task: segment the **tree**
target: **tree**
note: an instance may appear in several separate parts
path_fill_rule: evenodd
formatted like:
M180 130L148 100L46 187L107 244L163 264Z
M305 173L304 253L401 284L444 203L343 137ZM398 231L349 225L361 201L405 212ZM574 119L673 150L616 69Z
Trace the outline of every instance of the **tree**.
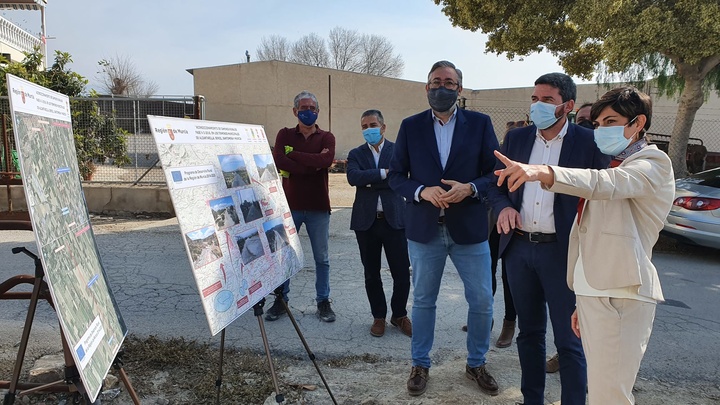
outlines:
M146 81L138 71L134 63L130 57L115 55L116 56L97 62L102 67L97 78L101 82L102 90L112 95L127 96L149 97L153 95L158 91L159 87L154 81Z
M117 126L114 115L100 112L96 101L90 98L79 98L83 94L88 81L83 76L70 70L67 65L72 62L71 54L64 52L56 51L53 65L47 70L40 70L44 56L38 47L33 52L25 54L25 59L21 62L15 62L0 64L0 74L4 76L9 73L24 79L71 97L71 109L74 138L79 169L83 179L88 179L94 171L95 163L111 159L118 167L131 162L127 153L127 132ZM8 95L6 83L3 79L0 83L0 95L4 96Z
M320 67L329 67L330 65L329 56L324 39L314 33L312 33L302 37L292 45L289 61L291 62Z
M328 45L330 56L332 62L331 67L340 70L355 71L359 71L361 66L360 57L360 50L361 36L357 30L351 30L339 27L335 27L329 32Z
M704 102L708 91L712 89L720 92L720 5L717 0L694 0L672 1L648 0L625 1L573 0L528 0L521 2L506 0L489 0L481 2L469 0L434 0L455 26L474 31L479 30L490 35L485 47L486 51L498 54L506 53L509 59L525 56L545 49L557 57L567 73L589 79L595 71L610 75L617 74L623 79L635 82L655 77L661 95L674 95L679 92L678 109L670 143L669 151L676 177L682 177L687 173L685 160L687 143L696 113Z
M257 59L261 61L275 60L282 61L289 61L290 47L288 40L286 38L276 35L272 35L269 37L262 37L260 46L256 49Z
M360 54L361 66L358 72L374 75L390 77L397 77L401 75L404 67L404 63L400 55L393 55L394 47L387 38L375 34L367 35L362 36Z
M394 47L387 38L377 35L360 34L357 30L351 30L340 27L335 27L330 32L327 42L315 33L304 36L290 46L286 38L274 35L269 37L263 37L257 51L257 60L278 60L323 67L389 77L398 77L402 75L404 64L401 55L393 55Z

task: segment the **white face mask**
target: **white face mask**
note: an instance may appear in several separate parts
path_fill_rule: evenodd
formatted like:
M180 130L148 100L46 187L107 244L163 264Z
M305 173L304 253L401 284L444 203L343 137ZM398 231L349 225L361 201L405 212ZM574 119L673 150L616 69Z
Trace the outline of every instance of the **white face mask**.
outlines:
M625 126L630 125L638 118L636 116L625 125L615 126L599 127L594 130L594 139L599 149L602 153L613 157L618 155L628 147L634 137L634 135L628 139L624 135Z
M530 105L530 117L536 127L542 130L549 128L559 120L562 116L558 117L556 115L556 108L566 103L558 105L538 101Z

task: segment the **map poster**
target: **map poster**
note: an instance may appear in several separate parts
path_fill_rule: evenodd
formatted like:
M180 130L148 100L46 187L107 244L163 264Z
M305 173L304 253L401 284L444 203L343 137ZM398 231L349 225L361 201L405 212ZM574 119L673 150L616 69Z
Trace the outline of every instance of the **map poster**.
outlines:
M12 120L27 203L38 248L58 318L87 394L94 401L127 333L127 329L116 304L100 259L81 185L72 129L69 97L8 74L7 85L12 113Z
M194 276L211 332L215 335L301 269L303 261L303 252L264 130L262 126L154 116L147 116L154 137Z

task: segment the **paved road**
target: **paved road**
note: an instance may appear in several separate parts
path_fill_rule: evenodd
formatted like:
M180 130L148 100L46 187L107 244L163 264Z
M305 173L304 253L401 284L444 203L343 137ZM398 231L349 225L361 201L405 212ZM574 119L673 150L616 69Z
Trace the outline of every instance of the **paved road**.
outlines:
M131 333L142 336L179 337L217 344L220 336L211 337L201 306L177 222L172 219L160 221L94 221L97 241L120 310ZM717 389L720 372L720 314L720 251L690 247L686 252L675 251L659 252L654 256L668 301L658 307L654 331L639 377L674 385L709 384ZM368 353L394 358L409 365L409 339L392 327L381 339L370 337L368 329L372 320L364 291L362 271L354 235L348 228L350 209L338 209L331 215L331 296L338 321L331 324L320 323L315 314L313 265L306 261L306 266L291 282L290 305L309 344L317 356L329 357ZM444 277L438 307L434 360L440 361L450 357L465 356L465 335L459 328L464 324L467 309L459 277L450 263ZM16 274L31 274L33 264L26 256L10 254L10 247L23 246L37 252L32 232L0 231L0 282ZM307 356L288 318L265 323L272 353ZM226 329L226 344L262 350L257 319L248 312ZM4 301L0 315L0 342L6 341L8 334L21 328L26 308L25 304ZM35 329L57 330L57 323L52 312L40 309ZM490 349L489 362L517 356L514 345L507 349ZM496 297L496 324L502 322L503 297L501 288ZM309 241L304 230L300 233L306 257L311 260ZM383 275L388 293L391 280L388 270ZM497 327L493 332L493 342L499 332ZM513 374L509 369L498 374Z

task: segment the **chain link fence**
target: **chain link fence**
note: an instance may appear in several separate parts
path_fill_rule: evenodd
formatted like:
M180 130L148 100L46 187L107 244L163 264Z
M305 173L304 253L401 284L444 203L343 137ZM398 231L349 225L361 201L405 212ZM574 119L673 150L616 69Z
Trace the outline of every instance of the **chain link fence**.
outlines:
M88 101L92 101L96 103L77 103L73 105L73 113L77 112L75 108L96 108L99 113L106 116L114 115L117 127L127 132L127 153L130 160L129 164L118 167L109 160L102 162L96 160L94 163L95 171L90 182L137 183L151 184L156 183L165 184L165 178L159 166L157 149L147 119L147 115L152 115L183 118L195 118L199 116L201 107L198 100L191 96L179 97L130 98L120 97L82 98L72 98ZM5 126L9 129L11 125L9 101L7 97L0 97L0 113L4 116ZM9 130L9 147L11 151L16 150L12 134ZM73 132L78 132L76 127Z
M716 119L696 119L693 124L688 145L688 170L692 173L720 166L720 117ZM499 142L502 142L508 127L519 121L528 121L528 109L516 107L469 107L468 109L486 114L491 117L494 129ZM667 114L653 115L650 129L651 139L660 148L666 151L675 120L675 115Z

